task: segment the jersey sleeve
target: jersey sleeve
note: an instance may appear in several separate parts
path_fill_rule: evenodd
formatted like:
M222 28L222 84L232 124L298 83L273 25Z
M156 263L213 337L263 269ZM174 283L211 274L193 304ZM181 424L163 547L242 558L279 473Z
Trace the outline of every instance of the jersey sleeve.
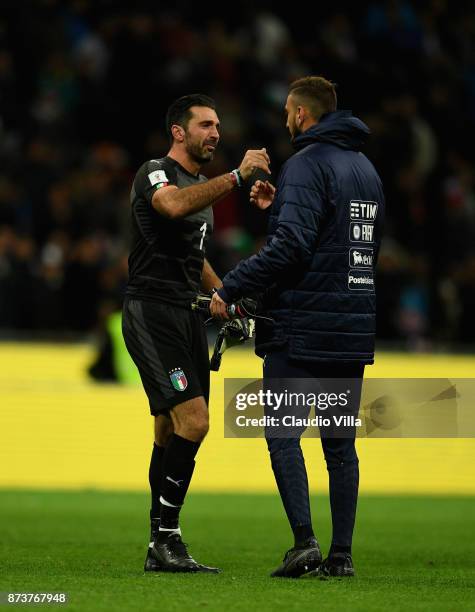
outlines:
M136 194L151 204L153 196L156 190L169 185L177 185L178 181L177 173L175 168L165 160L151 160L142 165L137 174L134 183Z

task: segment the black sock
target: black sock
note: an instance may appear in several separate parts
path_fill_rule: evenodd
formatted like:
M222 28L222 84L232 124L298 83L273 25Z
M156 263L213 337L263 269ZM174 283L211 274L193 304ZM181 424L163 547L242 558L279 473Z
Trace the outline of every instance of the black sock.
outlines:
M158 519L160 516L161 505L160 501L161 487L161 473L165 448L154 443L149 470L149 480L151 491L151 500L150 519Z
M195 464L194 458L200 446L200 442L194 442L186 439L176 434L173 434L166 449L162 465L161 498L160 529L162 531L178 529L179 514L185 498L192 476Z
M308 539L315 536L314 535L312 524L306 525L297 525L293 527L293 531L295 542L296 547L306 544Z

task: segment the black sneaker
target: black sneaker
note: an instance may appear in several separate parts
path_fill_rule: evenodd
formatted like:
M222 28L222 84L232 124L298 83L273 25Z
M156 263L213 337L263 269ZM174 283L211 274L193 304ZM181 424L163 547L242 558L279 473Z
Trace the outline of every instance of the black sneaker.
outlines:
M152 553L152 550L154 543L158 538L159 531L160 519L151 519L151 528L150 541L144 565L144 572L153 572L160 571L160 565L154 557Z
M297 578L307 573L318 569L322 561L322 555L316 538L310 537L303 545L292 548L285 554L282 565L278 567L275 571L271 573L271 577L278 577Z
M153 546L150 550L153 557L159 565L159 571L178 572L192 572L215 573L219 572L219 568L209 567L198 563L189 555L186 545L182 540L180 534L176 533L161 540L160 538L156 539Z
M322 563L319 570L319 576L351 577L355 575L351 554L347 553L333 553L327 558Z

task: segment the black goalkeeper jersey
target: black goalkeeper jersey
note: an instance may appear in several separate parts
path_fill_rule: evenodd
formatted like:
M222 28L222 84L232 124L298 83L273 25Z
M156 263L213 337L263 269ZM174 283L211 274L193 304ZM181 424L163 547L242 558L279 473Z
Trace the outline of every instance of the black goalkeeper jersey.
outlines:
M176 161L169 157L148 161L141 166L135 177L131 192L132 220L132 242L129 260L129 278L126 294L141 299L165 302L179 306L188 306L199 291L207 241L213 228L213 214L211 206L199 212L180 219L170 219L157 212L151 204L155 190L167 185L175 185L179 188L187 187L208 180L203 175L195 176L188 172Z

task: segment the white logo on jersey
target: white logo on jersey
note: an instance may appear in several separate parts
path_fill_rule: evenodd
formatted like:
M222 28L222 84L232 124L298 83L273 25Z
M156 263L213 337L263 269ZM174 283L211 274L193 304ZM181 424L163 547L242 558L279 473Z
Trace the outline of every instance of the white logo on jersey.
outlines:
M156 185L158 183L168 183L169 181L165 171L161 170L156 170L147 175L152 185Z

